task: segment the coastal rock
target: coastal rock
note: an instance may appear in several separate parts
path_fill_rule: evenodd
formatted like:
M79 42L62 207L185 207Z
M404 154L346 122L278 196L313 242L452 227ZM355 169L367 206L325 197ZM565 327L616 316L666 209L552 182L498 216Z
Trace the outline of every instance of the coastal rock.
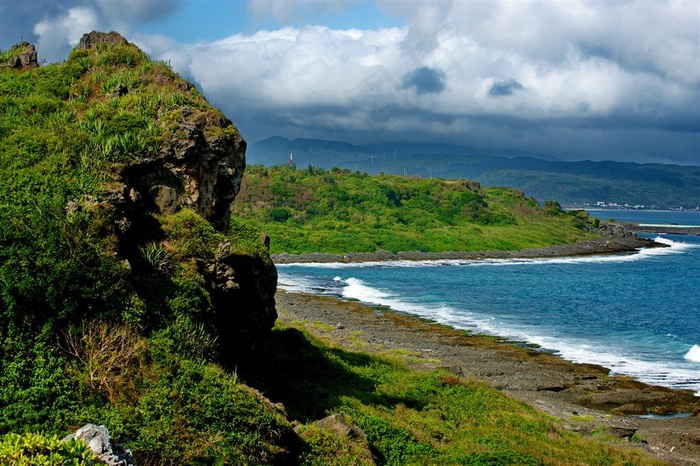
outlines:
M353 455L356 459L358 464L376 464L370 449L368 438L365 432L344 412L340 412L329 416L316 422L316 425L324 429L331 431L340 437L347 440L350 443L353 450Z
M601 235L616 238L624 238L622 239L633 238L637 235L623 224L616 222L601 220L597 230Z
M169 130L176 136L165 140L158 157L144 157L123 167L120 173L120 180L129 192L135 192L140 201L140 207L156 213L171 213L181 207L190 208L207 219L220 231L226 230L230 216L230 207L240 189L240 185L245 167L245 157L246 143L229 120L216 111L194 110L184 107Z
M101 462L110 466L134 466L134 460L130 450L124 449L122 445L113 441L109 434L108 429L103 425L97 426L93 424L86 424L74 433L69 435L62 439L62 443L75 439L83 440L96 455Z
M162 92L169 90L174 94L184 94L183 101L188 103L158 111L157 117L150 122L163 137L158 139L157 150L132 150L113 169L112 177L99 196L69 201L66 211L76 212L81 209L101 212L110 219L111 231L101 233L114 238L116 254L130 263L138 264L141 259L140 249L144 244L161 243L163 233L161 219L187 208L204 218L220 233L226 233L230 222L231 204L237 196L246 164L245 155L246 143L230 120L192 91L191 84L164 67L142 76L133 89L117 89L110 95L113 100L140 92L140 88L153 84ZM277 282L276 268L266 257L251 257L232 253L230 243L223 242L212 258L204 257L191 258L210 296L214 311L215 323L222 354L238 345L248 345L262 333L271 329L277 316L274 298ZM96 54L109 53L113 47L135 47L118 34L93 31L83 36L77 48ZM269 238L264 236L259 239L269 246ZM138 270L130 275L139 281Z
M277 317L275 305L275 294L277 282L277 271L272 262L249 256L227 253L225 244L220 246L215 258L209 261L201 262L198 267L205 280L206 286L209 291L215 311L215 324L219 334L220 353L225 361L230 354L239 354L243 351L255 350L254 346L262 343L257 337L272 328Z
M611 425L608 429L611 435L621 439L625 439L630 440L637 430L637 426L627 425Z

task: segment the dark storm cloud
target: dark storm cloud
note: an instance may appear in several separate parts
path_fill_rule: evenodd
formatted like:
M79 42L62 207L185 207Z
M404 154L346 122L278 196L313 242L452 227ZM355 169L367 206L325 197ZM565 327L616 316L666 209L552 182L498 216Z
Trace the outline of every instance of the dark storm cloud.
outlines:
M67 3L53 0L37 0L33 1L19 0L2 0L0 3L0 49L5 50L23 40L31 42L36 42L36 37L33 31L34 25L47 16L51 16L60 13L63 9L62 4Z
M491 87L488 92L488 95L494 97L507 96L512 94L516 91L524 89L524 86L514 79L507 79L509 80L498 81L494 81Z
M407 89L414 88L417 95L420 95L432 93L440 93L445 89L446 81L446 74L439 68L432 68L423 66L423 67L417 68L405 75L402 80L402 88Z

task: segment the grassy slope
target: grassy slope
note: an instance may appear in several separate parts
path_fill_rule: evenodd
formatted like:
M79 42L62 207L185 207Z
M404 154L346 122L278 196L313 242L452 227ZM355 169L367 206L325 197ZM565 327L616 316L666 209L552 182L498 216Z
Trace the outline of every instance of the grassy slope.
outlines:
M541 209L534 199L524 197L521 192L510 188L468 186L466 182L381 175L375 177L338 169L327 171L315 168L298 170L285 166L267 167L248 167L239 196L233 206L233 215L248 220L256 227L271 236L271 253L327 252L332 253L388 251L454 251L513 250L574 242L592 237L584 231L581 219L554 209Z
M358 461L356 446L310 423L329 413L346 412L368 436L369 446L378 464L401 465L441 464L446 465L662 464L641 451L626 449L622 442L600 432L593 438L586 438L563 429L558 421L506 396L478 381L465 381L441 370L424 373L409 368L406 364L411 355L394 351L371 355L333 345L321 335L330 331L324 324L287 320L286 324L278 323L269 343L270 359L263 359L265 370L252 376L271 397L284 403L291 418L303 422L298 431L306 443L301 458L308 464L367 464Z

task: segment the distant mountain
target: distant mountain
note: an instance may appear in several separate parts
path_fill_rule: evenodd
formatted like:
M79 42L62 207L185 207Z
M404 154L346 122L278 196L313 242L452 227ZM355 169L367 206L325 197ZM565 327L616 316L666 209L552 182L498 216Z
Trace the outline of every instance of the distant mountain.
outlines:
M607 161L598 162L590 161L567 162L542 154L476 149L446 144L379 144L353 145L345 142L308 139L289 140L281 137L274 137L251 144L246 155L248 163L268 166L288 163L291 152L298 167L311 165L328 169L337 167L375 174L380 172L424 177L463 178L475 180L487 186L512 186L539 200L556 200L565 205L594 205L601 202L650 208L695 208L700 206L700 167L657 164L643 164Z

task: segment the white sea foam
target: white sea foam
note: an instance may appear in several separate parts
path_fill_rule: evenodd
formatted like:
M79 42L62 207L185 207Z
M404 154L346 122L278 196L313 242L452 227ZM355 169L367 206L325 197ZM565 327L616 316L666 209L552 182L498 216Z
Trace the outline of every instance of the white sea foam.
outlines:
M290 275L279 274L278 279L278 286L279 288L289 292L306 293L313 293L316 283L313 279Z
M700 362L700 346L696 345L695 343L685 355L684 358L690 361L696 362Z
M521 325L513 325L489 316L482 316L461 309L458 311L447 306L432 306L425 304L411 302L393 295L389 292L375 288L356 278L342 279L336 276L335 280L343 284L341 295L346 298L358 300L367 304L386 306L393 310L431 319L439 323L457 328L533 344L552 351L564 358L575 362L596 364L609 368L614 373L628 375L647 383L677 388L692 389L700 394L700 372L686 360L700 361L700 346L694 345L686 355L685 360L680 358L675 362L663 362L647 361L635 356L633 351L611 347L597 343L592 343L574 338L570 339L540 334L541 330L525 328Z

